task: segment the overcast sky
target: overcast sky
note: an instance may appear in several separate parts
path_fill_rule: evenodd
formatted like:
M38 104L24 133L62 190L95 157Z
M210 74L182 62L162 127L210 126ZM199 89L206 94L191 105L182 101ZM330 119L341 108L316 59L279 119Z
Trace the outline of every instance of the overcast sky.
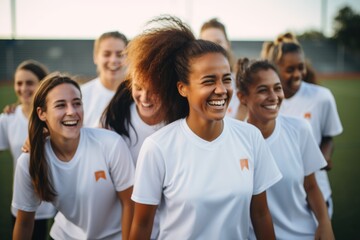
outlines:
M301 33L306 30L313 29L320 31L326 26L326 35L330 36L333 31L333 19L340 7L347 5L353 8L356 12L360 13L360 0L354 0L228 0L102 0L0 0L0 39L11 39L13 35L19 39L37 39L41 38L60 39L93 39L99 36L102 32L117 30L124 33L129 39L141 32L145 23L152 18L161 14L170 14L178 16L190 25L197 37L203 22L216 17L226 25L230 40L263 40L272 39L280 33L287 31L292 31L296 33ZM11 20L12 2L15 10L15 23L13 29ZM321 18L325 12L326 18Z

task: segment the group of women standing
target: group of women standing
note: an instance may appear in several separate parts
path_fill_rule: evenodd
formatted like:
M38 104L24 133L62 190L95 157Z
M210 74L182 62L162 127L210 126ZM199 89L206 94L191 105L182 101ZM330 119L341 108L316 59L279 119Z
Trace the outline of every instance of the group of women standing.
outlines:
M19 209L14 230L14 239L31 238L35 213L41 201L51 202L58 212L50 234L55 239L264 239L334 239L333 233L325 202L313 174L327 165L308 124L304 120L279 115L282 103L287 96L279 63L262 60L252 62L247 59L239 60L234 74L229 59L229 52L216 43L195 38L189 27L176 17L164 16L152 20L150 24L158 24L131 40L125 50L128 74L126 80L121 82L100 119L99 125L106 129L82 128L84 116L80 86L70 77L57 73L45 77L34 97L29 126L30 153L20 155L16 168L12 207ZM226 116L233 97L237 97L241 105L247 109L245 122ZM102 68L115 72L120 68L111 59ZM235 81L237 86L236 93L233 88ZM303 54L300 47L298 53Z

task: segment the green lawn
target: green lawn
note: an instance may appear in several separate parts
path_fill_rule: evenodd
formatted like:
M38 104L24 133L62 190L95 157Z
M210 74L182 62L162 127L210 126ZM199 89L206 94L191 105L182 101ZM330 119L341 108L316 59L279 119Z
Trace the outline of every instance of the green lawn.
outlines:
M339 113L344 127L343 134L335 138L335 144L336 146L333 158L334 166L333 170L329 172L329 175L333 191L334 208L333 225L335 233L337 239L342 239L351 240L360 239L360 223L359 219L360 213L360 187L356 187L360 179L358 172L360 168L360 131L357 127L356 123L360 118L360 107L357 105L360 101L360 79L358 80L329 80L322 83L325 86L331 89L336 99ZM0 177L2 184L0 186L0 233L1 239L10 239L10 210L9 212L11 198L12 176L12 161L8 152L0 152ZM6 103L11 103L15 101L14 93L11 86L6 86L0 85L0 110L2 110Z

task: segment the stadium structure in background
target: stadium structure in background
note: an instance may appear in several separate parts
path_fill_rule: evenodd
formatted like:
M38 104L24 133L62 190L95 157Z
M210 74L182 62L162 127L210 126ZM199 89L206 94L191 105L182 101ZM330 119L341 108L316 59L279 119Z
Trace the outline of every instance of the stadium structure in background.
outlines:
M15 69L18 64L24 60L29 59L34 59L43 63L48 67L50 71L60 71L75 75L81 80L85 81L96 76L96 68L93 62L93 40L0 40L0 81L7 81L12 80ZM344 46L339 46L336 42L329 40L300 41L307 57L311 62L315 70L320 74L360 74L360 54L357 55L350 51L345 50ZM259 58L260 52L262 47L263 41L232 41L232 48L236 57Z

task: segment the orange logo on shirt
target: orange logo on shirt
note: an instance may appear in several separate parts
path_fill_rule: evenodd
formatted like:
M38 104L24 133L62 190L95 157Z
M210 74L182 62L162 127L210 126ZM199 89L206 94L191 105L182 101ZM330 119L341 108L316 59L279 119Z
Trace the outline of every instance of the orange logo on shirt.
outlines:
M247 168L249 171L248 160L249 159L240 159L240 166L242 171L244 168Z
M101 171L97 171L96 170L95 175L96 183L100 178L104 178L102 179L106 180L106 176L104 171L103 170Z
M311 119L311 114L312 113L308 112L304 114L304 118L307 119Z

